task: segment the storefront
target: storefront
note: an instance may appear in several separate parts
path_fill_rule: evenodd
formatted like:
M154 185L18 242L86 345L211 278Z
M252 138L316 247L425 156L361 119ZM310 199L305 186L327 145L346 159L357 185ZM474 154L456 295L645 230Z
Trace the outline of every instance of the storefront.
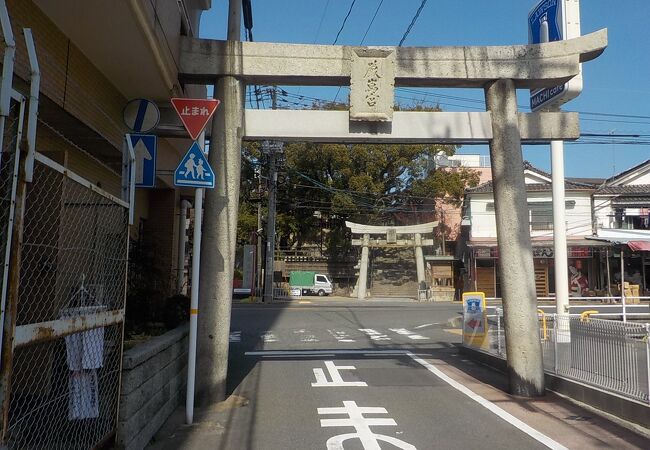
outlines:
M620 296L620 287L621 279L628 285L634 286L634 290L638 290L640 296L650 296L650 239L627 238L624 236L595 237L611 246L605 258L605 268L604 273L605 285L609 295Z
M596 241L588 242L581 241L575 244L569 243L568 253L569 277L569 292L571 296L588 296L605 295L607 281L604 275L604 262L607 254L611 252L609 243ZM496 244L474 244L470 243L468 247L471 251L470 279L474 289L485 293L487 297L501 297L499 253ZM553 242L534 242L533 249L533 255L536 292L538 297L553 297L555 293L555 266Z

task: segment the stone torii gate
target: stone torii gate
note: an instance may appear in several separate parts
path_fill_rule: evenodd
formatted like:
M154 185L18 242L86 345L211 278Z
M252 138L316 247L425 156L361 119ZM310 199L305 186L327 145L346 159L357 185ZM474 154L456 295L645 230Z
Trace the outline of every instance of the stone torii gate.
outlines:
M215 96L223 101L214 118L210 142L209 162L216 172L216 188L206 193L202 248L197 365L210 369L201 371L197 380L198 399L202 402L215 402L224 399L238 207L242 139L267 139L327 142L388 142L489 143L494 184L497 229L503 265L502 284L511 393L524 396L542 395L544 390L543 370L537 320L533 265L522 163L521 142L542 142L577 139L579 135L578 114L557 112L518 113L515 89L534 89L559 85L578 75L580 64L600 56L607 44L607 31L603 30L574 39L533 45L407 48L397 47L360 47L241 42L241 2L230 0L227 42L182 36L178 78L185 84L215 84ZM247 83L260 85L350 85L350 111L261 111L244 109L244 88ZM476 88L484 89L487 111L478 113L393 112L394 86Z
M422 224L406 226L378 226L359 224L346 221L346 226L354 234L362 235L362 239L352 239L352 245L362 247L359 276L357 283L357 298L365 300L367 293L368 272L369 260L369 251L370 247L383 248L414 248L414 255L416 266L418 285L425 280L424 257L422 247L435 245L433 239L423 239L421 235L433 233L438 225L437 221ZM383 238L377 237L373 239L372 235L385 237ZM404 239L403 235L411 235Z

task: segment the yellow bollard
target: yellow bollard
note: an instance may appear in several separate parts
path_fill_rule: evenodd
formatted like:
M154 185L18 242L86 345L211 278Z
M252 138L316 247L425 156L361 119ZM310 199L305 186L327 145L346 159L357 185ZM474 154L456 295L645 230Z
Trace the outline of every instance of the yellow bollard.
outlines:
M595 310L586 310L588 311L583 311L580 315L580 321L584 321L588 322L590 317L590 315L599 313L599 311Z
M545 313L540 309L537 310L538 314L542 316L542 322L543 336L543 340L547 340L548 336L547 331L547 322Z

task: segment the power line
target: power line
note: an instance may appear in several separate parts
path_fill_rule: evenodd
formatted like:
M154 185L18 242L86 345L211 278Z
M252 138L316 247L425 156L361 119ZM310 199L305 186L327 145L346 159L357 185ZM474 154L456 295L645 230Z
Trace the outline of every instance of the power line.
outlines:
M398 45L398 47L401 47L403 43L409 34L414 25L419 17L420 14L426 4L428 0L422 0L422 2L420 6L414 16L411 22L403 36Z
M328 9L331 0L327 0L327 2L324 9L319 22L315 36L313 41L312 44L315 44L317 40L321 30L322 25Z
M380 0L380 1L369 24L366 30L360 43L361 46L364 42L366 37L370 29L373 24L376 17L384 1L385 0Z
M340 28L332 45L335 45L338 41L338 39L341 33L344 28L353 8L353 7L357 0L353 0Z

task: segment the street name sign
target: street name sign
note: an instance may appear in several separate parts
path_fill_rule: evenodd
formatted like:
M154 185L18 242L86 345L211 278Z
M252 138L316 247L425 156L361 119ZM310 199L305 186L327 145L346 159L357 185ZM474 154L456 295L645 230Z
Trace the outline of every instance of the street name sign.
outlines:
M135 186L142 188L151 188L155 187L157 147L157 136L145 134L130 134L131 144L133 148L135 156Z
M579 0L542 0L537 3L528 14L529 43L536 44L580 37L580 15ZM533 111L556 108L578 96L582 90L582 71L568 82L558 86L534 90L530 94L530 106Z
M176 169L174 175L174 185L181 187L210 188L214 188L215 184L215 175L206 158L204 153L198 144L194 142Z
M133 131L137 133L146 133L157 127L160 119L160 112L156 104L150 100L142 99L136 99L129 101L123 110L123 119L126 126Z
M199 136L214 113L220 102L218 99L199 99L177 98L172 98L171 102L192 140L197 140Z

